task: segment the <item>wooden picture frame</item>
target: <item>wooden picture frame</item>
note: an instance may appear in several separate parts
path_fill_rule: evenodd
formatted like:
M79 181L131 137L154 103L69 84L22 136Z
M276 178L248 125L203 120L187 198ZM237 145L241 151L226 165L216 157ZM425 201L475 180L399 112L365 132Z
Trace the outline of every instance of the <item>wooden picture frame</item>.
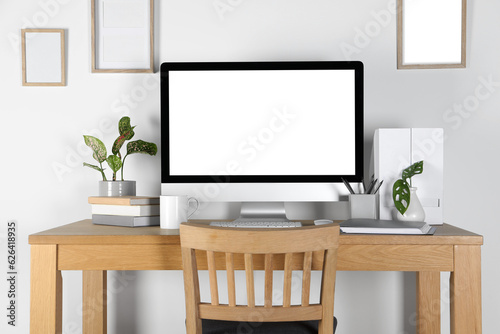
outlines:
M466 68L466 18L467 0L397 0L397 69L421 69Z
M65 33L64 29L21 29L22 58L22 86L66 86L65 59Z
M92 54L91 65L93 73L152 73L154 69L154 41L153 37L154 25L154 0L135 0L131 1L107 0L91 0L91 46Z

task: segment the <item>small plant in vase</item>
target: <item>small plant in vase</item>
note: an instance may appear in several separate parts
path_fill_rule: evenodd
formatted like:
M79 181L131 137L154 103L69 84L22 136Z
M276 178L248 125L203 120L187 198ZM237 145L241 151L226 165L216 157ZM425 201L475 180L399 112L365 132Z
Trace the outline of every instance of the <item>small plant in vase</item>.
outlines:
M402 173L402 178L394 182L392 195L394 203L397 210L396 216L398 220L407 221L425 221L425 213L416 193L417 188L412 186L412 177L423 172L423 161L419 161L404 169Z
M101 172L102 180L100 187L99 195L104 196L127 195L135 195L135 181L125 181L123 172L125 160L129 155L137 153L147 154L153 156L157 154L157 147L155 143L146 142L142 140L130 141L135 134L134 131L135 126L131 126L129 117L125 116L120 119L118 126L119 136L114 142L112 148L112 154L108 156L107 150L103 142L97 138L89 135L84 135L85 144L91 148L93 152L93 158L97 161L99 165L94 165L84 162L82 166L86 166ZM108 181L104 172L105 168L102 166L105 161L112 171L112 181ZM120 150L126 141L128 141L126 154L122 157ZM121 181L117 181L117 172L121 170Z

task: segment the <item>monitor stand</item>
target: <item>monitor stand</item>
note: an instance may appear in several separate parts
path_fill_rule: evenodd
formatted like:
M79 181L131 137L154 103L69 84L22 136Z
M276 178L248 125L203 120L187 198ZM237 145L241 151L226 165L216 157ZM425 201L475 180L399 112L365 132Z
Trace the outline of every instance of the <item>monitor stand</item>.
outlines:
M241 207L240 216L235 222L254 221L289 221L286 215L284 202L243 202Z

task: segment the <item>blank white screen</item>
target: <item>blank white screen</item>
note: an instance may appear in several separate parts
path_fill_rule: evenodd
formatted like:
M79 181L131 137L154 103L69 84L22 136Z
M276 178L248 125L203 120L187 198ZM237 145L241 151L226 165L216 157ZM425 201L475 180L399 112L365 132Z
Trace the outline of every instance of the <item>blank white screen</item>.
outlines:
M170 175L355 175L355 88L354 70L270 70L264 71L169 71L169 105Z

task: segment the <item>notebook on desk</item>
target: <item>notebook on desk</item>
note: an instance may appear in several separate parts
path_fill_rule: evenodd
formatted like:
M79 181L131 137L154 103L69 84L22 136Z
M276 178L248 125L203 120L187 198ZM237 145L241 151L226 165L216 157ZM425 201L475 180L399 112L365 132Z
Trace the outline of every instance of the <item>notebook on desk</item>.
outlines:
M394 234L417 235L431 235L435 233L436 228L431 226L424 222L416 222L402 221L388 220L366 219L357 218L355 219L349 219L340 223L340 228L341 232L345 233L368 234Z

